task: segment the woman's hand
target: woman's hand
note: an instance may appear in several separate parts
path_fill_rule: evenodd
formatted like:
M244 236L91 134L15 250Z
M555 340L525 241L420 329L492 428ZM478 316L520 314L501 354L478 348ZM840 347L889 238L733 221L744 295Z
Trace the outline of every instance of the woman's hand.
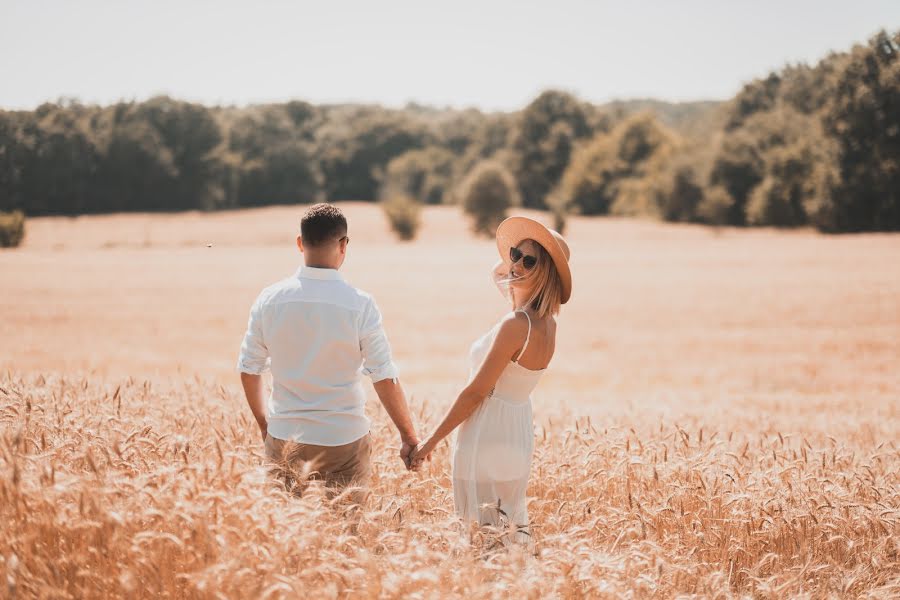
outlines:
M424 442L418 445L413 451L410 457L411 466L411 470L417 471L425 460L431 460L431 455L436 445L433 437L429 436L429 438Z
M502 296L509 301L510 297L510 292L508 283L500 283L509 278L509 274L510 266L500 259L492 268L491 273L491 277L493 282Z
M496 280L502 279L508 277L509 273L510 267L505 261L501 259L496 262L492 268L492 277Z

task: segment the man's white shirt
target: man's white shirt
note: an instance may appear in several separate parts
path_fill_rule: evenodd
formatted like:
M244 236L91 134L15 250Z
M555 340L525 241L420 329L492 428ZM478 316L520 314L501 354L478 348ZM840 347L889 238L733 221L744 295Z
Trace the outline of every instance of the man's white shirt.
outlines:
M322 446L338 446L356 441L368 433L370 422L365 414L365 396L360 374L368 375L373 382L397 378L398 374L382 324L382 317L372 296L348 284L337 270L302 266L293 276L264 289L251 308L247 330L241 348L237 370L256 375L271 370L274 387L267 406L268 433L275 438Z

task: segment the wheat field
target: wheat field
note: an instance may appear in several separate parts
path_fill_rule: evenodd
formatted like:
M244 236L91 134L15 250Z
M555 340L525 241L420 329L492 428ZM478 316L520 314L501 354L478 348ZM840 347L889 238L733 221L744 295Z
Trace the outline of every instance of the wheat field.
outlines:
M259 436L242 396L234 366L250 303L261 288L291 273L300 262L293 244L301 209L281 207L219 214L127 215L32 219L24 247L0 254L0 596L11 598L343 598L898 597L900 585L900 235L823 236L805 231L710 229L617 219L571 219L566 232L573 250L574 295L560 316L557 354L534 396L536 448L529 492L534 551L497 549L489 532L468 532L453 519L447 443L420 473L406 473L396 456L398 441L372 394L368 407L373 423L375 474L368 503L358 522L343 516L343 506L314 492L291 498L266 477ZM425 434L465 381L467 347L506 310L487 275L496 253L491 241L473 239L455 208L428 208L417 242L395 243L377 207L345 203L351 240L346 276L377 297L419 428Z

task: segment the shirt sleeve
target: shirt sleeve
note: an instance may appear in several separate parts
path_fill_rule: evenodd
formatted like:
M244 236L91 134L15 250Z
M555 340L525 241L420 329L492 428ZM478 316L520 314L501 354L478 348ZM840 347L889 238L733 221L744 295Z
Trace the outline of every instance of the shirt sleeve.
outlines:
M381 314L374 299L370 299L362 315L360 326L360 348L363 359L363 373L371 378L373 383L387 379L397 379L399 375L397 367L393 361L389 342L383 328Z
M247 329L241 347L237 367L238 371L250 374L262 374L270 369L270 356L263 336L262 325L262 304L260 295L254 303L250 311Z

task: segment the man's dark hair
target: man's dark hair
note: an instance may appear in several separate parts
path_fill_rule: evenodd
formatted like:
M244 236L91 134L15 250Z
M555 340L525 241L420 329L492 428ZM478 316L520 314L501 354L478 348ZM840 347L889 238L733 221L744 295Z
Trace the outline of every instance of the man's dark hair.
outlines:
M319 246L327 242L345 237L348 228L346 219L340 209L330 204L324 203L319 203L310 207L302 218L301 223L301 235L304 244L312 247Z

